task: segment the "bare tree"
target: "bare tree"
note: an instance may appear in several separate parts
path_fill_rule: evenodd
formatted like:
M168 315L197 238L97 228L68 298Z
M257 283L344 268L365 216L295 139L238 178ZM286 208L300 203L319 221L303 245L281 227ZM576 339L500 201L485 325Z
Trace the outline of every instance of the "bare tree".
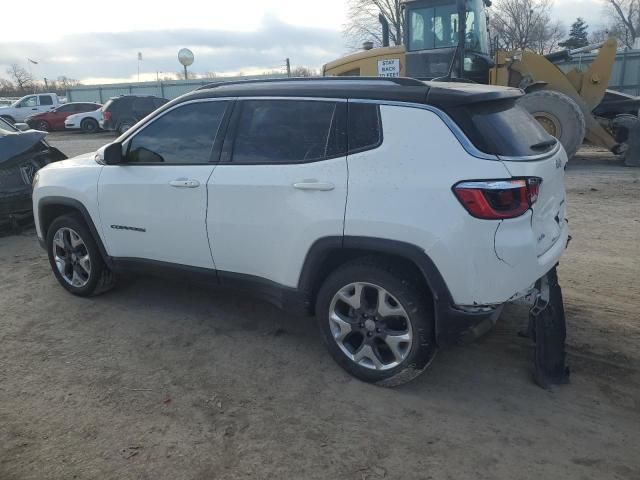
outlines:
M389 23L390 44L399 45L403 43L404 25L404 21L401 6L402 0L347 0L348 12L348 20L343 30L344 34L348 41L349 47L355 50L360 48L363 42L368 41L373 41L375 46L382 46L382 30L378 19L380 12L384 15Z
M319 76L319 72L317 70L302 66L300 66L292 68L291 72L291 76L294 77L308 77Z
M590 32L589 37L589 43L591 44L603 42L607 40L611 35L611 31L607 28L600 28Z
M81 84L78 80L67 77L63 75L64 76L59 76L56 83L58 87L62 90L66 90L72 87L78 86Z
M13 81L19 91L24 93L27 89L32 89L34 84L32 75L28 71L21 67L17 63L13 63L6 71L9 76Z
M609 8L609 12L613 20L611 27L611 34L615 36L625 45L630 48L633 48L634 39L640 36L640 0L607 0Z
M533 43L531 49L540 54L544 55L557 50L562 39L565 37L566 31L565 25L560 20L557 20L546 23L540 23L534 30L532 39Z
M493 5L490 20L492 33L498 37L499 47L508 50L515 50L528 49L542 54L547 53L557 48L557 44L565 36L565 28L562 22L551 20L551 9L553 5L553 0L497 0Z

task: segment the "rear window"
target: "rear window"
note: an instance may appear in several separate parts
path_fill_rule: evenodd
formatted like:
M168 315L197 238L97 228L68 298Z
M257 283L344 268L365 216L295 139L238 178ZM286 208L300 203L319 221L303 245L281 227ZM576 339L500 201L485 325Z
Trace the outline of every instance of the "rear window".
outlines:
M114 104L113 99L109 99L102 107L101 109L102 111L106 111Z
M558 141L548 134L536 120L525 110L512 101L502 102L487 102L450 108L447 112L464 132L469 139L480 151L490 154L516 157L538 155L550 151Z

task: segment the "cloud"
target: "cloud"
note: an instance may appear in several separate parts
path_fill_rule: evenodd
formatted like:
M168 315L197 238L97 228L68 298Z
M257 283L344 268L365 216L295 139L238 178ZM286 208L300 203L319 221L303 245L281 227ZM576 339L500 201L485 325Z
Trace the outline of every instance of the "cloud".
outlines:
M267 71L284 65L285 58L291 58L292 65L302 65L316 68L344 53L343 40L340 32L336 30L294 26L267 15L259 29L249 32L197 29L186 29L108 33L87 33L66 35L57 40L46 43L32 41L4 42L0 49L0 76L4 76L7 66L13 63L25 64L27 58L37 59L40 64L32 66L34 76L53 78L61 75L82 80L93 78L105 78L122 79L129 78L137 72L137 53L142 52L143 60L140 64L141 72L176 72L182 68L177 59L177 51L183 47L191 48L195 55L195 62L190 69L195 72L210 72Z

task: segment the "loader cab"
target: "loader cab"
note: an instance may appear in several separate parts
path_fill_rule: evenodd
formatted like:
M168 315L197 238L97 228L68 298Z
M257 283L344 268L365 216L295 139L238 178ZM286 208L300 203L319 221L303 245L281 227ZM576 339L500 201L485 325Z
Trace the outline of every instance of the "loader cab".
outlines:
M489 0L417 0L404 3L406 63L406 76L429 80L447 77L451 67L452 77L485 84L489 83L489 73L492 63L489 53L487 18L485 14L485 4L490 4Z

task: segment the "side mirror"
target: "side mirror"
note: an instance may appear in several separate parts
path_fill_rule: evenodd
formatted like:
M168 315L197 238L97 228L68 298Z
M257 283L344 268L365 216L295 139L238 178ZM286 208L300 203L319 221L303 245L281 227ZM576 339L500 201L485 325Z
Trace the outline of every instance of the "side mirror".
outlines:
M114 142L105 147L103 154L103 162L107 165L115 165L123 163L124 158L122 154L122 144L118 142Z

